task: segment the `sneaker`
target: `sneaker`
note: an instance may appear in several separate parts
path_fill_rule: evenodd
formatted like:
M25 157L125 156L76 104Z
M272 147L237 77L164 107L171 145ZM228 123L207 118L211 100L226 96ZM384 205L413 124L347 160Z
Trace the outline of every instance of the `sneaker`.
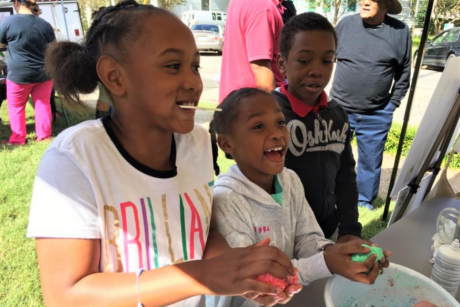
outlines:
M27 144L17 143L10 143L10 142L6 140L2 140L1 143L2 145L11 146L24 146Z
M373 209L374 211L374 206L372 204L365 202L358 202L358 206L364 208L366 208L372 211Z
M52 137L50 136L48 137L47 137L39 139L37 137L36 141L38 142L41 142L51 140Z

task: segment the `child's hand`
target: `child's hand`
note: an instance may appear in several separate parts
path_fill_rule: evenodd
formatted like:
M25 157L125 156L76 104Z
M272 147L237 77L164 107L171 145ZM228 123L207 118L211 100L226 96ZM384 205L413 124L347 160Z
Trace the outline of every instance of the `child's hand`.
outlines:
M262 295L256 292L250 292L242 296L247 299L252 300L261 305L266 307L270 307L279 304L286 304L291 300L293 296L302 290L303 286L299 284L293 284L285 289L284 291L277 295ZM253 246L268 246L270 241L271 240L264 239ZM299 274L297 268L294 268L295 274Z
M388 268L390 263L388 259L392 255L391 251L382 250L383 252L384 257L382 258L378 261L379 269L379 274L383 274L383 268ZM369 245L367 246L379 247L379 245L369 240L367 240L365 244Z
M292 285L285 289L281 294L274 296L262 296L256 295L254 296L255 293L253 292L249 294L244 296L246 298L254 301L260 305L267 307L269 307L273 306L277 304L286 304L291 300L293 296L302 290L303 286L299 284L295 285Z
M364 262L351 262L351 255L356 254L365 254L371 251L367 248L363 247L362 244L372 244L371 242L360 240L354 240L349 242L341 244L336 244L328 247L324 252L324 256L327 266L332 273L340 275L348 279L367 284L373 284L379 273L380 265L375 264L376 257L374 254Z
M344 243L355 240L363 240L360 237L352 235L345 235L340 237L339 237L337 241L337 243Z
M256 277L262 274L270 274L278 278L284 279L289 275L294 275L294 268L290 260L282 251L275 247L268 246L271 240L265 239L256 245L245 247L247 248L235 248L217 257L206 260L202 260L206 263L206 270L204 280L204 285L207 289L206 294L215 295L235 296L237 295L242 296L249 294L255 298L262 294L273 296L279 295L284 296L283 291L276 287L255 280Z
M295 285L292 285L287 288L284 292L286 296L285 299L278 301L279 304L285 304L289 302L295 294L299 293L302 290L303 286L299 284Z
M388 268L390 263L388 259L392 255L391 251L389 251L383 250L384 257L383 258L379 260L378 264L380 269L379 274L382 274L383 272L383 268ZM379 247L379 245L375 243L373 243L369 240L367 240L366 243L367 245L372 246Z
M383 268L387 268L389 265L388 257L389 257L393 254L389 251L387 251L383 250L384 256L380 261L379 259L379 265L381 269L382 273L383 272ZM352 235L344 235L337 240L337 244L340 244L356 240L358 240L362 241L362 239L356 236ZM367 239L366 244L370 246L374 246L379 247L379 245L375 243L372 243L369 239L368 241Z

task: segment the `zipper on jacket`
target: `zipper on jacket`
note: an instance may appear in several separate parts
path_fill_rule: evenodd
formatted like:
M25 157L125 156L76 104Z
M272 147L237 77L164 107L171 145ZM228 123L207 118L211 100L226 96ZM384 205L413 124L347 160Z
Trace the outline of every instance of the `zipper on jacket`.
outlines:
M328 192L330 188L329 183L328 168L327 159L327 155L323 152L321 152L320 156L321 156L323 167L324 180L323 185L323 198L325 205L325 209L326 209L325 213L327 218L329 218L330 214L330 209L329 198L326 196L329 194ZM317 115L318 120L322 121L323 119L320 114L324 112L328 109L326 108L320 108L319 112ZM330 140L327 141L328 145ZM324 133L326 133L325 129L324 131L323 129Z
M327 198L329 188L328 179L328 170L326 158L324 152L321 152L321 156L323 167L324 178L323 187L323 197L325 205L326 212L326 216L328 219L330 211L330 206L328 196Z
M324 112L327 108L320 108L319 112L317 113L319 114L315 114L318 120L320 121L324 120L323 119L320 114Z

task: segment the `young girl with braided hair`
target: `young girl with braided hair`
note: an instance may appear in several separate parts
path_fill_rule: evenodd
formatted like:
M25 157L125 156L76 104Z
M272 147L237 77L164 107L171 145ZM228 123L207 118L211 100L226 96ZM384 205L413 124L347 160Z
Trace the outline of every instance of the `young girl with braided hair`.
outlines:
M194 111L180 108L185 105L197 105L202 91L202 82L198 71L200 59L192 33L181 21L167 11L128 0L108 8L96 18L88 32L84 43L58 42L49 47L46 56L46 70L55 80L56 90L67 100L81 103L79 94L92 93L101 81L110 93L115 111L113 115L100 120L87 121L64 131L52 143L42 158L35 181L27 235L35 238L44 302L48 306L136 306L166 306L200 306L203 302L201 295L245 295L248 299L267 293L273 302L286 294L275 287L255 280L258 275L268 273L282 279L294 274L294 269L289 259L277 248L268 246L270 240L264 240L250 247L231 249L216 229L212 212L213 168L208 132L194 123Z

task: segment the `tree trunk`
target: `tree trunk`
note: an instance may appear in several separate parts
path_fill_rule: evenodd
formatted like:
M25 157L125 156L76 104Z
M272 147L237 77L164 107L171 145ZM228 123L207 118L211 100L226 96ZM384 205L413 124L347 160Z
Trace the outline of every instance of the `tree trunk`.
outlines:
M433 16L435 32L438 33L439 31L439 19L438 15L439 11L438 4L438 0L434 0L433 7Z
M340 10L340 8L337 10L336 11L336 16L338 17L334 17L334 21L333 26L335 27L339 21L340 18L344 15L348 8L348 5L350 5L356 2L356 0L348 0L347 3L343 9L341 13ZM341 7L342 3L342 0L340 0L340 4L339 7Z
M334 10L334 14L333 23L332 23L334 27L336 26L339 16L338 17L342 1L341 0L337 0L335 4Z

